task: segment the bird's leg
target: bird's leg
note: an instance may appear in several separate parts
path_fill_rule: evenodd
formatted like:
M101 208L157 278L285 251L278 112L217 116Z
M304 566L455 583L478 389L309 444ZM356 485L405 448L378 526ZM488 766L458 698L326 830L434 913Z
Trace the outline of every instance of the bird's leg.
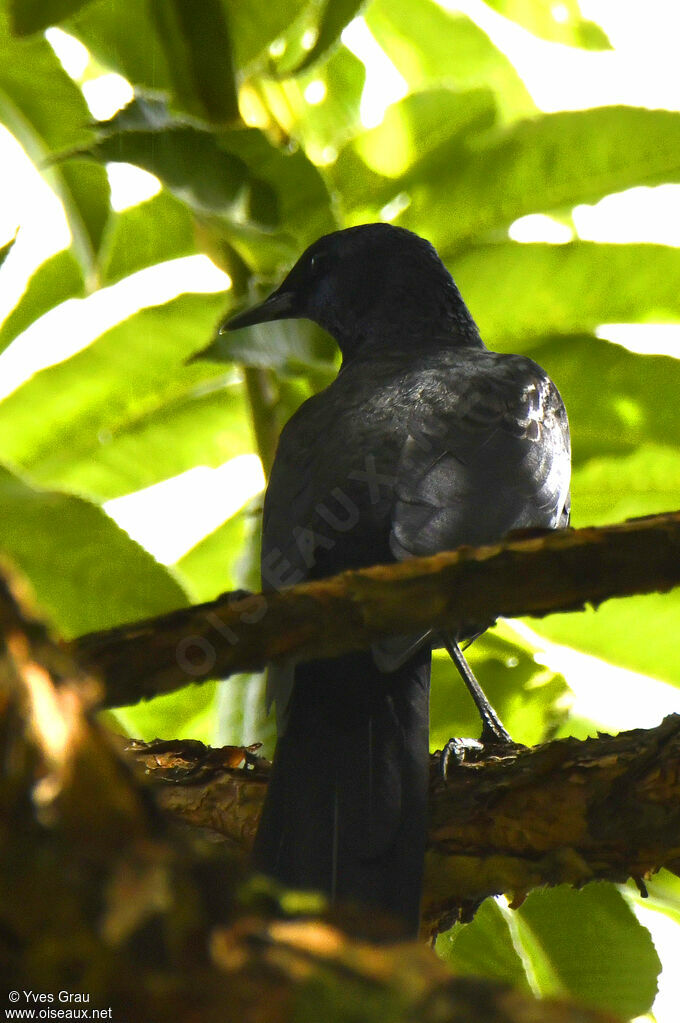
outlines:
M442 639L445 647L467 687L480 715L482 722L481 742L485 744L512 744L513 740L501 722L497 714L485 695L458 644L450 640L447 636L443 634Z

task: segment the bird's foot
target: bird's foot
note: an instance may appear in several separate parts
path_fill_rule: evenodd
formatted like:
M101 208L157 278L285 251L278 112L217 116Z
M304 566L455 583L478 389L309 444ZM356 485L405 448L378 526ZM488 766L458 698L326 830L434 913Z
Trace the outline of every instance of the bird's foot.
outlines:
M515 745L514 741L492 709L492 713L484 718L480 741L484 746L493 745Z
M439 765L439 769L442 780L446 783L447 779L449 763L452 757L459 766L463 764L470 754L477 753L483 750L484 747L482 742L471 738L450 738L444 746L440 754Z
M473 763L484 759L487 753L493 758L500 758L513 752L526 748L523 744L515 742L498 720L497 727L492 727L485 723L479 740L468 738L452 738L448 740L440 754L439 769L442 780L447 783L448 768L452 759L459 767L466 763Z

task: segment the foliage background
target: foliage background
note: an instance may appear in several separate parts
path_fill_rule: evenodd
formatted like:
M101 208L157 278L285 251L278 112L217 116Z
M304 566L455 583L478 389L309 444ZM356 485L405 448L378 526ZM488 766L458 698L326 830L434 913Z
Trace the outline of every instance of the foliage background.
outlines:
M42 261L39 236L21 234L2 249L7 315L0 329L0 550L23 568L59 634L73 636L209 598L235 586L256 586L260 473L249 454L269 467L278 430L299 403L333 377L338 361L329 339L309 323L269 324L227 339L216 332L227 311L269 289L305 246L327 230L385 218L428 236L444 257L491 348L530 354L554 376L568 406L573 434L573 524L585 525L680 508L680 364L675 357L631 350L606 339L601 324L679 322L679 248L619 233L617 243L580 238L578 213L584 205L638 186L668 186L680 181L680 112L622 105L541 112L512 62L496 44L485 4L449 11L430 0L248 0L0 0L0 119L62 202L70 243ZM676 645L679 593L617 600L580 615L554 616L536 624L503 623L476 643L470 659L515 738L531 743L562 734L586 735L614 722L625 690L644 719L648 694L661 694L659 707L680 683ZM457 970L499 977L540 993L567 993L630 1018L648 1012L655 997L659 961L641 916L665 944L680 922L680 881L665 873L651 882L651 906L670 923L658 929L631 889L604 885L532 893L519 911L489 900L473 921L440 938L438 948ZM214 743L263 741L271 749L273 727L263 716L259 675L196 687L118 713L115 725L143 738L193 736ZM583 17L575 0L551 6L536 0L492 0L497 13L554 46L606 51L611 45L603 28ZM171 535L179 507L201 524L206 491L166 487L144 495L152 519L143 548L118 523L143 505L115 501L177 477L199 483L198 466L216 470L203 537L181 554L155 559L154 534ZM445 660L435 659L432 744L476 730L474 715ZM224 273L201 263L206 280L161 299L139 271L204 252ZM107 329L82 341L69 337L81 313L131 279L137 282L136 312L116 296ZM155 174L157 193L131 208L113 209L109 187L121 163ZM385 74L399 72L402 96L367 128L365 77ZM91 86L113 72L129 91L128 106L94 117ZM574 684L599 686L609 710L590 718L577 708L558 665ZM56 54L66 52L55 25L88 48L81 70L68 74ZM375 47L363 61L339 38L349 24ZM21 182L4 188L7 224L21 204ZM11 275L29 247L33 273L19 286ZM671 997L667 970L665 998L654 1005L660 1020ZM11 380L24 355L30 370Z

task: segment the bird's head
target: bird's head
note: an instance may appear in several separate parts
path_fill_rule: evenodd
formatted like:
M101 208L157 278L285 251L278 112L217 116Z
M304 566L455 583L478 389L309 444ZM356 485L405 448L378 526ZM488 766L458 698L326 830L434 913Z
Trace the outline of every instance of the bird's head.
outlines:
M303 253L279 287L263 302L229 319L222 329L233 330L269 321L291 318L307 318L319 324L335 338L346 359L361 350L400 346L418 347L430 343L480 343L477 329L450 275L431 244L410 231L383 222L346 229L321 237Z

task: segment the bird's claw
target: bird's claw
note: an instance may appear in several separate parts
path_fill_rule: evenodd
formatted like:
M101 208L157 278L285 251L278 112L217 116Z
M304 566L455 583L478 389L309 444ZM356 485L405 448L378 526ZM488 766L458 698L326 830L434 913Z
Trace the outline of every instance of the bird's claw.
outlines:
M440 753L439 766L440 773L443 783L447 782L449 760L453 757L458 764L462 764L466 758L467 754L472 751L481 751L484 747L482 742L471 738L450 738L444 746Z
M514 741L495 714L484 721L482 731L480 737L480 741L484 746L491 745L515 745Z

